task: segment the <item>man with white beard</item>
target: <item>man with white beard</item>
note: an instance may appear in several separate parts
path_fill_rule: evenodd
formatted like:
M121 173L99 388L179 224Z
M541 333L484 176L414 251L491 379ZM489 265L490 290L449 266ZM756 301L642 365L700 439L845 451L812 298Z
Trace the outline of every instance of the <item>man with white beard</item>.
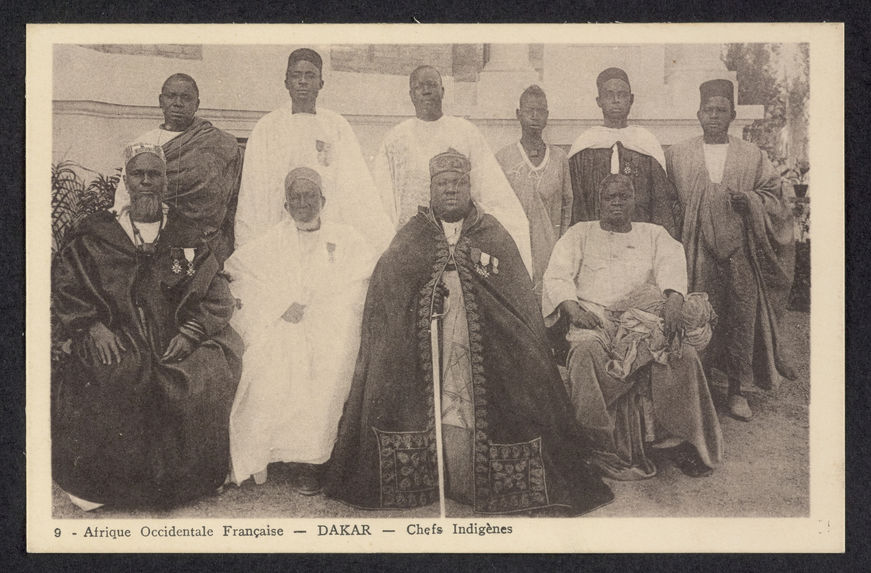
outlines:
M229 460L228 428L230 409L240 373L241 340L228 324L235 305L227 281L219 272L219 263L204 237L161 203L167 190L166 163L161 146L136 143L126 147L125 180L130 202L123 214L102 211L85 218L74 230L52 265L52 308L65 334L72 338L72 353L52 374L52 447L54 480L82 509L93 509L101 505L163 507L183 503L215 491L223 482Z

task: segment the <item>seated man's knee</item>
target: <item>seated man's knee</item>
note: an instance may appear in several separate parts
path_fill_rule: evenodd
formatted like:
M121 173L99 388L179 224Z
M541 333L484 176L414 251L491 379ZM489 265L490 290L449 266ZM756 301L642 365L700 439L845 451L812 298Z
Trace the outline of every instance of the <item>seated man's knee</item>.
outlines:
M607 358L607 353L601 342L595 337L591 335L578 337L572 340L568 354L567 361L569 365L578 360L585 360L601 358Z

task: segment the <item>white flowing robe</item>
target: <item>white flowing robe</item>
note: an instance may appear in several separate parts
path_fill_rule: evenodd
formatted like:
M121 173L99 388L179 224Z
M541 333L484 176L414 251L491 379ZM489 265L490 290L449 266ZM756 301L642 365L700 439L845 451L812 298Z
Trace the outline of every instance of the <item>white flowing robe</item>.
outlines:
M236 246L241 247L280 221L285 213L283 205L285 201L284 179L291 169L303 166L313 168L321 174L323 181L322 189L327 200L323 214L331 221L351 225L380 253L393 237L393 230L387 215L381 210L379 197L351 126L341 115L324 108L318 108L316 114L292 113L292 103L288 103L261 118L254 127L246 147L235 225Z
M319 464L329 459L336 436L338 424L351 381L359 345L363 303L367 284L375 263L375 254L360 234L347 225L323 223L319 231L299 231L288 216L283 221L256 239L237 250L225 263L225 270L230 274L232 294L242 303L230 322L246 342L242 375L233 406L230 421L230 443L233 481L238 483L265 469L268 463L280 461ZM303 319L295 325L281 316L295 302L305 305Z
M436 121L424 121L417 118L411 118L394 127L385 137L375 158L374 177L385 208L397 230L418 213L418 206L428 206L430 201L430 185L429 162L436 155L452 148L469 158L471 165L471 197L481 212L490 214L497 219L513 238L528 271L532 276L532 262L528 221L521 205L483 136L474 124L462 118L444 115Z
M543 315L551 319L560 303L567 300L576 300L589 311L604 318L604 308L617 302L645 283L657 286L660 291L673 290L683 295L687 294L687 279L686 260L681 243L672 238L662 226L634 221L628 234L602 230L598 220L575 223L560 239L554 248L545 274L542 305Z

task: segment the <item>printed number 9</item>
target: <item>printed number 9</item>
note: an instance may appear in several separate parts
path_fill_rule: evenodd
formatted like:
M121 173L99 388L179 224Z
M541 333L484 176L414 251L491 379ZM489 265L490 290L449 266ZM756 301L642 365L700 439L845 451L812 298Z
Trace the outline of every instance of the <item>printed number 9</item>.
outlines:
M54 531L54 536L56 537L60 537L61 535L61 529L59 528L55 528Z

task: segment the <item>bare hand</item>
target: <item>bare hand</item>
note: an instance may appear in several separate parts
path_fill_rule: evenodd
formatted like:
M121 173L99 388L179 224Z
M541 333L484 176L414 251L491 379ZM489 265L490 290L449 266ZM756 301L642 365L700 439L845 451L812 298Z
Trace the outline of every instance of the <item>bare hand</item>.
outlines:
M97 321L90 327L88 332L92 343L98 357L103 364L112 364L114 359L117 363L121 363L121 352L126 350L119 337L101 322Z
M285 312L282 316L284 320L290 323L295 324L299 323L304 317L305 305L299 304L301 303L294 302Z
M730 191L729 194L730 203L734 211L741 213L745 213L749 211L749 203L748 199L746 195L742 193L738 193Z
M194 341L182 334L177 334L170 342L161 360L167 362L180 362L192 353L194 349Z
M433 310L435 314L441 314L445 312L445 304L444 306L445 299L449 297L450 291L444 282L440 281L437 285L435 289L434 295Z
M560 312L568 317L570 324L583 329L594 329L598 327L602 327L602 322L599 317L593 313L583 309L577 301L571 301L567 300L562 302L559 306Z
M682 336L683 326L682 327L681 313L684 300L683 296L677 292L671 291L662 309L663 320L663 329L666 340L670 340L675 336Z

